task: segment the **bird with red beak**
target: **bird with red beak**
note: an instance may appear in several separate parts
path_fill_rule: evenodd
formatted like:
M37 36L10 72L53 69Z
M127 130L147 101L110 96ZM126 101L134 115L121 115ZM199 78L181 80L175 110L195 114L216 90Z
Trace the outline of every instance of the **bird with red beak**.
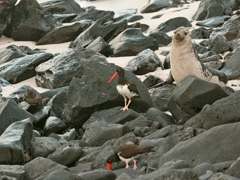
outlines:
M111 75L107 82L108 83L110 84L111 83L115 80L117 80L116 90L117 90L120 95L124 98L124 107L120 109L123 111L128 111L130 105L133 97L138 96L138 91L135 85L129 82L128 81L125 74L126 74L124 69L120 67L117 67L115 72Z

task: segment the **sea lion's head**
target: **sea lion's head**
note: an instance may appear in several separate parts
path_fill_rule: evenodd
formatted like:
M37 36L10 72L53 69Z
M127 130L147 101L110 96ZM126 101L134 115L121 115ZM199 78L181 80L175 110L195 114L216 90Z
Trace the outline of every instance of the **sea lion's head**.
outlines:
M178 28L174 31L173 40L177 42L181 42L187 38L185 37L189 37L190 33L189 28L184 27L180 27Z

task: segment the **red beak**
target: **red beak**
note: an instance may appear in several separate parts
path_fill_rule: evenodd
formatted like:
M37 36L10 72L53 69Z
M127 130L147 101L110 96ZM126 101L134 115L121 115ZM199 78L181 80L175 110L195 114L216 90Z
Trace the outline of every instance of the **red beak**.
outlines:
M113 80L119 78L119 76L118 72L114 72L108 80L107 83L110 83L108 84L112 83Z

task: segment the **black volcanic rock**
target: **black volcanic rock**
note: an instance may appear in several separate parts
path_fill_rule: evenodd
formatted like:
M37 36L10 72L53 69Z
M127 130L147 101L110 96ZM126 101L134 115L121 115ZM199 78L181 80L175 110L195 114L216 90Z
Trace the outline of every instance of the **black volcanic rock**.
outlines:
M82 24L81 22L77 22L70 25L64 25L58 26L56 27L41 38L37 43L38 45L49 44L53 44L62 43L74 40L77 36L87 28L91 24Z
M168 106L170 111L177 120L180 123L184 123L187 119L200 112L203 107L207 104L211 104L215 102L217 100L227 96L225 92L221 87L216 84L211 83L197 78L193 76L189 76L182 81L180 83L173 92L170 100Z
M39 65L36 69L37 74L36 78L36 82L39 86L52 89L69 85L70 82L74 76L83 74L82 73L83 63L86 61L100 61L98 62L104 61L105 63L105 57L90 50L71 50L64 52L56 56L52 59L46 62Z
M5 63L0 65L0 76L2 77L10 82L14 83L22 81L32 77L36 75L35 69L38 65L48 60L53 57L53 55L48 53L35 53L37 54L22 56L24 57L17 58Z
M70 45L70 47L85 47L92 43L94 40L100 36L106 41L109 41L115 37L121 32L126 29L127 25L127 22L124 20L118 21L116 22L110 21L106 23L106 17L103 17L95 22L88 28L77 37Z
M30 119L26 119L24 120L15 122L8 127L0 137L0 160L1 164L20 164L30 160L31 147L32 131L33 127Z
M158 11L164 8L172 7L173 6L173 2L169 0L149 0L147 4L141 9L141 13L149 13Z
M136 57L129 61L126 67L129 70L135 74L140 75L147 74L147 73L155 71L158 67L162 67L162 66L161 62L159 58L154 52L155 51L149 50L151 49L147 49L139 53Z
M56 24L56 22L53 17L49 14L45 14L42 9L38 2L35 0L21 0L14 9L12 13L12 19L8 26L6 30L6 34L16 40L31 41L37 41L48 32L53 29Z
M172 18L160 24L157 28L159 31L167 33L167 32L177 29L177 28L182 26L185 27L192 27L191 23L187 18L183 17L174 17L176 18Z
M83 10L76 1L75 3L75 0L51 0L46 2L40 3L41 7L43 8L46 13L59 14L67 14L76 13L76 14L84 12L84 8Z
M142 31L140 29L134 28L129 28L127 29L110 42L110 45L113 51L113 56L131 56L136 55L140 52L148 48L154 50L156 50L158 47L156 43L152 37L143 35Z
M213 17L217 16L230 15L232 11L238 9L239 5L239 2L236 0L231 1L227 0L202 0L200 4L198 9L193 18L195 20L202 20Z
M89 118L92 113L98 110L117 106L118 105L123 105L123 98L119 96L116 89L116 85L117 81L113 81L110 85L107 81L116 69L115 65L107 63L103 61L90 61L88 62L84 62L84 67L82 72L80 76L79 75L72 79L69 88L67 98L67 103L65 107L64 113L66 117L66 122L70 124L74 124L76 126L81 127L85 121ZM147 89L137 77L130 72L126 71L126 77L129 82L135 84L137 88L139 93L139 97L134 98L133 102L130 107L135 110L142 111L146 111L148 107L152 105L151 99L147 91Z

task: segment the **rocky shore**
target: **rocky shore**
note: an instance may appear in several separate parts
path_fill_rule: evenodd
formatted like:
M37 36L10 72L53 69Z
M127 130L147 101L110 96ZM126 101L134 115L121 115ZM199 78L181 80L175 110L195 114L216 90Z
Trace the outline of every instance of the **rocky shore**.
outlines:
M96 1L96 7L91 6L85 7L80 4L91 4L95 2L76 2L72 0L52 0L41 2L34 0L0 0L0 86L1 90L0 107L0 179L5 180L236 180L240 179L240 94L239 90L240 64L240 15L239 10L240 4L239 0L212 0L192 1L170 0L148 0L141 7L124 9L120 11L97 8L101 1ZM172 38L172 32L182 26L190 28L194 46L201 62L208 67L223 72L229 80L225 88L189 75L176 86L174 83L152 88L157 84L166 80L170 69L170 58L169 54ZM135 86L140 95L134 98L129 110L122 111L123 99L116 90L117 82L108 83L108 79L118 69L118 65L124 69L126 79ZM118 154L121 148L130 142L140 151L136 157L138 169L133 169L133 163L126 169ZM191 17L181 16L184 11L193 11Z

